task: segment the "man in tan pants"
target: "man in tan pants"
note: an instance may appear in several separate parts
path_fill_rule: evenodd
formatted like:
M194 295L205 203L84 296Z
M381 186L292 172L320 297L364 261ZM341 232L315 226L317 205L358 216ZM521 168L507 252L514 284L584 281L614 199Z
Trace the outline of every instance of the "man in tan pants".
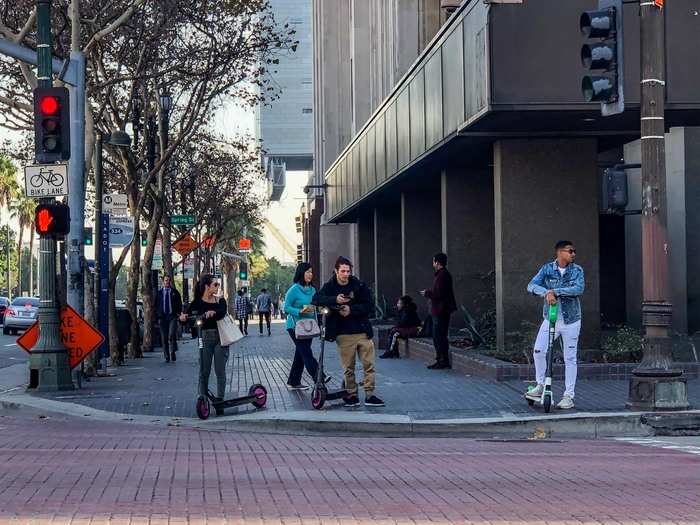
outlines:
M363 385L365 392L365 405L369 407L382 407L385 403L374 394L375 384L375 351L372 339L374 331L368 317L374 308L369 288L352 274L352 264L347 258L339 257L336 262L334 275L314 296L313 301L314 305L330 307L332 313L327 317L325 335L327 341L336 341L342 365L344 369L345 386L348 393L344 400L346 407L354 407L360 404L357 392L358 388L355 376L355 360L358 355L364 371Z

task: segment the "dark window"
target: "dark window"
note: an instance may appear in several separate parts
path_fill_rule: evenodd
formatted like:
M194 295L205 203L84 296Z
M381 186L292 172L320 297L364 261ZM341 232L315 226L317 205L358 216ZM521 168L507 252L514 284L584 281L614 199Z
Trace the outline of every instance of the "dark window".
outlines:
M35 298L22 297L18 297L13 300L12 305L15 306L24 306L28 305L34 307L39 307L39 299Z

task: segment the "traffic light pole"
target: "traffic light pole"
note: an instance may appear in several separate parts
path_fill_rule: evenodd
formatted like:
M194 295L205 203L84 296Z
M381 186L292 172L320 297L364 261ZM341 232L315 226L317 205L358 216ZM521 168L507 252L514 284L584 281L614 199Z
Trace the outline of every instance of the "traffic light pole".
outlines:
M672 305L669 300L668 250L664 112L665 108L665 34L664 9L647 0L641 0L640 5L641 98L642 243L642 260L643 288L642 321L645 342L642 362L630 378L628 407L640 410L671 409L684 409L688 407L687 396L687 384L681 370L672 367L672 350L669 332L672 316Z
M66 390L73 389L67 350L62 343L59 328L60 319L56 295L56 241L53 236L40 236L40 281L39 285L40 303L39 312L40 334L39 339L30 356L30 375L29 388L44 391ZM51 0L37 0L37 35L38 87L52 87L51 19ZM42 203L50 204L54 199L41 199Z

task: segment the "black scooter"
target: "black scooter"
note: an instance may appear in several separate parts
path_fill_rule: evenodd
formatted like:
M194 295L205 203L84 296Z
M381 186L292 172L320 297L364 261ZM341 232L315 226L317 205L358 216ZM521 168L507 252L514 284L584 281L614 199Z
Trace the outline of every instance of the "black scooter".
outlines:
M341 399L348 395L347 390L343 389L336 391L329 391L327 387L326 378L324 370L325 335L327 319L331 312L331 309L336 310L340 307L323 307L321 311L320 336L320 344L319 363L316 381L312 390L311 403L313 408L317 410L322 409L326 401Z
M196 405L196 411L199 418L205 421L211 415L211 405L216 409L223 409L250 403L257 409L262 408L266 405L267 397L267 389L261 384L255 384L250 387L247 396L225 400L218 400L208 388L206 396L200 395L197 400ZM200 351L200 370L201 368L201 352L203 348L203 343L201 326L203 321L203 315L194 316L198 340L198 347Z

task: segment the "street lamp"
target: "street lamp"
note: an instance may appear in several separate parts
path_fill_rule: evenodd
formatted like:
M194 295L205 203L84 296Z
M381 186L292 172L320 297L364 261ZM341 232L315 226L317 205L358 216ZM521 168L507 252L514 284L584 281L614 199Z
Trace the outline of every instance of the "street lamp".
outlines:
M103 181L102 158L104 143L121 148L129 148L131 144L131 138L125 131L117 130L110 133L97 132L95 143L95 229L96 233L95 254L95 275L96 283L95 287L98 328L105 337L105 341L98 351L98 356L102 355L106 358L104 349L108 344L108 282L109 278L108 265L109 233L109 216L104 214L102 208L103 198ZM103 277L103 268L106 270Z
M161 88L162 90L159 95L160 103L161 108L166 115L170 115L169 114L172 108L172 96L167 88Z

